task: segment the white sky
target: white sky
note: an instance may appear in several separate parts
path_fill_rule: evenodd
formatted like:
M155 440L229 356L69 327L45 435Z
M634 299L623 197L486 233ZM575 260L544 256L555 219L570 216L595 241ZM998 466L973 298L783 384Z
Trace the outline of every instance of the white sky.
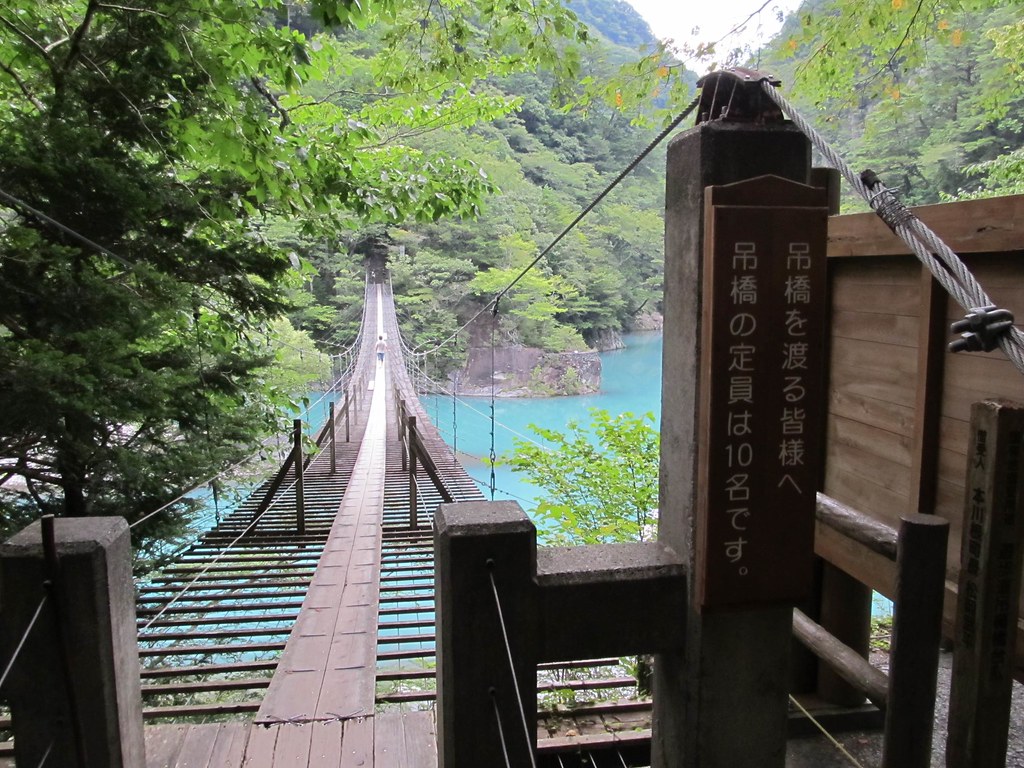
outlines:
M680 45L712 42L717 41L743 22L752 14L756 14L745 26L744 31L723 42L718 49L719 53L748 43L755 49L761 42L765 42L780 29L781 23L776 19L779 13L787 13L799 6L801 0L694 0L627 0L646 20L657 38L672 38ZM694 35L693 28L699 28L699 32Z

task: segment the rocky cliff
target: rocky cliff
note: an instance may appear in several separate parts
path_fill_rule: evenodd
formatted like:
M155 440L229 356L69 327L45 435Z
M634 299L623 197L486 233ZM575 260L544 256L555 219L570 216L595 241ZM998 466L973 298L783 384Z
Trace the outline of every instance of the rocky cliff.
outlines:
M601 381L601 361L597 351L553 353L530 347L516 346L494 348L494 387L496 397L534 397L587 394L599 391ZM490 346L470 348L465 368L459 372L458 388L459 394L484 396L491 393L492 382L491 375L492 354Z

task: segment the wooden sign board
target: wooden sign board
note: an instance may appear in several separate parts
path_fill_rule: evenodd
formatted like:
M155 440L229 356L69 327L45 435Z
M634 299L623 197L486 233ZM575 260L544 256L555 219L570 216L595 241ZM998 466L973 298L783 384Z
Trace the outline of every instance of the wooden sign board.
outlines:
M826 398L824 383L827 334L826 248L828 215L825 190L770 176L705 190L705 230L696 548L697 604L703 612L801 601L811 586L816 495L823 465Z

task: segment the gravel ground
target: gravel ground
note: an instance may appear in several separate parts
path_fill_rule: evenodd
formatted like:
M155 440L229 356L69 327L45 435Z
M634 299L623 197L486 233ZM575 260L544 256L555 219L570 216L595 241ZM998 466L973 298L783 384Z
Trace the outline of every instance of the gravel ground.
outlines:
M787 768L849 768L854 764L823 736L790 740L787 749ZM940 656L935 724L932 743L933 753L931 764L932 768L946 768L945 757L946 725L949 702L949 687L952 664L952 653L942 652ZM881 764L882 732L851 732L837 735L837 739L856 761L864 768L878 768ZM1015 682L1013 690L1012 707L1006 768L1024 768L1024 685Z

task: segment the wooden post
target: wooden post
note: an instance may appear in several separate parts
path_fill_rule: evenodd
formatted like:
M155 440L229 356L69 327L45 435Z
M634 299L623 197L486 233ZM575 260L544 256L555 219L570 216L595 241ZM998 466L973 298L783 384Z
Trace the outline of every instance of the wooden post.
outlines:
M409 522L411 530L418 528L418 489L416 481L417 463L417 457L414 445L416 432L416 417L410 415L407 419L407 437L408 451L409 493L410 515Z
M1020 598L1024 525L1024 406L1006 403L984 402L972 406L963 528L946 759L949 768L1002 768L1006 760L1018 611Z
M820 608L820 624L839 641L865 659L869 656L871 620L871 608L872 590L852 576L828 562L822 562L822 600ZM824 701L841 706L858 706L864 702L864 694L846 681L825 662L818 662L818 694Z
M294 419L293 424L293 450L295 469L295 497L297 521L297 532L300 536L305 533L304 508L303 465L302 438L302 419Z
M440 505L435 521L435 583L437 587L437 763L440 768L490 768L507 764L519 767L529 766L536 739L536 647L543 635L535 598L536 558L535 528L516 502L468 502ZM501 605L500 619L496 606L496 593Z
M335 404L332 400L329 405L330 441L330 472L332 475L336 473L336 450L335 427Z
M53 536L60 567L55 592L59 596L64 635L72 639L63 662L51 605L44 605L3 687L10 706L15 734L15 759L18 765L78 766L65 687L65 665L71 669L71 682L83 740L84 765L88 768L133 768L145 764L142 712L129 528L122 517L55 519ZM29 625L43 595L42 583L48 576L40 524L37 520L0 547L0 602L4 611L0 629L0 656L6 664Z
M346 388L345 393L344 407L345 415L345 438L347 443L350 442L351 404L350 397L350 388Z
M400 450L402 461L402 471L407 471L408 467L408 451L407 428L405 401L401 397L398 401L398 426L399 432Z
M659 539L682 556L693 570L698 487L699 427L703 386L699 375L706 350L701 340L705 288L703 271L705 186L725 185L769 174L806 184L811 166L808 140L792 124L767 116L759 122L741 123L712 118L675 138L668 147L665 256L665 338L663 351ZM746 768L781 768L785 762L790 653L792 642L792 605L774 605L736 612L702 613L696 610L697 578L693 579L690 610L676 619L686 627L686 652L659 655L655 662L653 764L656 768L739 766ZM760 84L721 82L721 89L705 81L703 94L746 92L751 107L759 102ZM719 109L728 100L718 99Z
M945 579L946 550L949 526L947 521L936 516L915 514L903 516L898 539L894 621L889 670L889 689L883 749L883 768L928 768L931 763L933 725Z
M872 589L830 563L822 561L820 568L820 593L817 622L839 641L865 659L869 657L871 621ZM864 695L840 676L825 662L817 662L817 695L826 702L842 706L856 706L864 703ZM835 168L814 168L812 172L812 184L828 189L828 206L830 217L840 213L841 174ZM832 339L826 336L826 344L830 345ZM831 313L827 326L832 328ZM826 392L828 386L826 367ZM820 487L824 487L823 476Z

